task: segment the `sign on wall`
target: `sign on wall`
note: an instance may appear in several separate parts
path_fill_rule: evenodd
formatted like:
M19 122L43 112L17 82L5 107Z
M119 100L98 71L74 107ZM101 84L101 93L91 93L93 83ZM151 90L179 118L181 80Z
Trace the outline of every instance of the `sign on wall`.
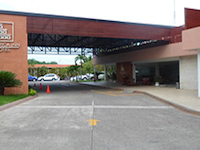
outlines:
M10 52L11 49L18 49L20 46L20 44L18 43L13 42L15 41L14 38L14 23L12 22L8 22L0 21L0 52Z

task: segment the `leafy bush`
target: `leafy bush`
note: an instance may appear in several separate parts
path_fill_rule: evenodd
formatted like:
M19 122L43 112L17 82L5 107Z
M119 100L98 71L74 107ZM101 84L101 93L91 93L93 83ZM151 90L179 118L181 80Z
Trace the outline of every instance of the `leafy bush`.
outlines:
M29 91L29 95L33 95L32 96L37 94L36 90L35 90L31 88Z
M16 87L22 85L22 82L20 80L16 79L15 80L16 74L13 73L8 71L0 71L0 95L4 95L5 86L6 87Z

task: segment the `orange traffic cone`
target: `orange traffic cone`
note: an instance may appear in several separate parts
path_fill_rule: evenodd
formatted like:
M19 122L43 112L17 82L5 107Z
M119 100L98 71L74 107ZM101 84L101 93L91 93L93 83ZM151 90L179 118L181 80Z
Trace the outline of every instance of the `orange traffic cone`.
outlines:
M34 83L34 87L36 87L36 83Z
M47 86L47 90L46 93L50 93L50 89L48 84Z
M42 88L41 82L40 85L39 89L41 90Z

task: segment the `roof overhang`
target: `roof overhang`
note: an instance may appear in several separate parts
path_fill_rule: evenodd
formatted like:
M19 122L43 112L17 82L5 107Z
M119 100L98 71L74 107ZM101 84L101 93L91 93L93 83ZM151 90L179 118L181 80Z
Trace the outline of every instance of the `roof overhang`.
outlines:
M104 55L141 49L170 43L171 32L172 26L164 26L144 24L122 22L83 18L62 16L54 15L48 15L32 13L28 13L8 11L0 11L0 14L18 15L27 16L28 47L29 46L54 47L84 48L92 48L95 50L94 53L96 55Z

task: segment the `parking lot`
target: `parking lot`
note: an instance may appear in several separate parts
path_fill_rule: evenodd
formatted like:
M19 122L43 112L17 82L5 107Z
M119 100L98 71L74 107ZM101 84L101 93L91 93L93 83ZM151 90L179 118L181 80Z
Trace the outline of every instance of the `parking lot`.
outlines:
M32 100L0 112L0 146L2 150L42 150L46 149L53 150L74 150L78 149L85 150L91 149L92 150L143 150L150 149L154 150L167 149L179 149L186 150L191 149L195 150L199 149L200 145L199 141L200 137L200 117L185 113L176 109L169 105L164 104L154 99L142 94L133 93L128 91L108 89L99 87L87 86L67 81L54 82L31 82L29 84L38 91L38 97ZM46 93L47 85L50 87L50 93ZM39 90L40 83L42 84L42 89ZM35 88L34 83L37 83Z

